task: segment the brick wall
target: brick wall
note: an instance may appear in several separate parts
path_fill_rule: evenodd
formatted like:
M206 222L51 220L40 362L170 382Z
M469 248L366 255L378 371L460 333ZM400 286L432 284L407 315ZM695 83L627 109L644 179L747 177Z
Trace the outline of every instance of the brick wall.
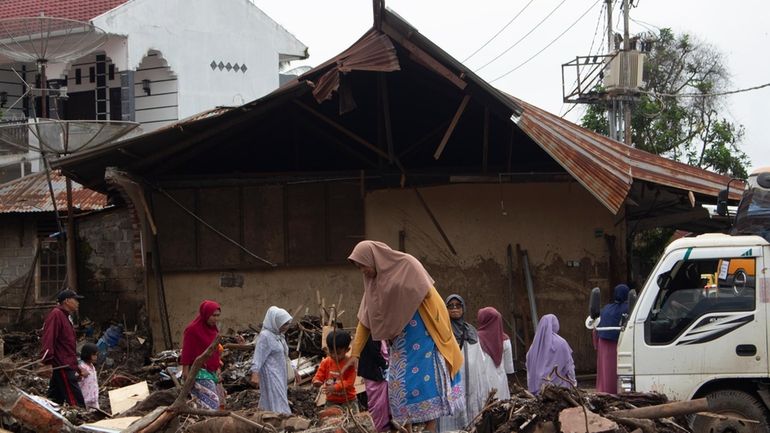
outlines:
M122 207L85 216L78 218L78 274L79 290L86 298L81 302L80 313L81 317L87 317L101 325L105 325L110 321L125 322L131 329L136 323L141 329L145 326L142 322L146 321L143 311L145 307L144 273L141 261L141 250L138 223L132 208Z
M29 272L35 272L32 268L36 251L36 226L35 219L44 216L39 214L13 214L9 215L0 215L0 328L14 328L18 317L18 310L27 291L25 286ZM34 278L30 283L27 304L30 308L24 317L24 323L35 323L40 321L40 316L46 312L48 307L38 309L35 300L36 291Z

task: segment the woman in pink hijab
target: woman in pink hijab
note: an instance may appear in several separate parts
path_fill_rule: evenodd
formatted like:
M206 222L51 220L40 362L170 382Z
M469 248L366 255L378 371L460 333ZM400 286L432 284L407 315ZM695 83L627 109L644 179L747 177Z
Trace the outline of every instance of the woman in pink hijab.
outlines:
M559 325L557 317L552 314L547 314L540 319L532 344L526 356L528 390L534 394L538 394L544 385L549 383L557 386L566 387L576 386L574 362L572 356L572 349L564 338L558 335Z
M501 314L494 307L485 307L478 311L477 320L479 341L484 354L483 371L488 383L489 390L496 389L496 398L503 400L511 399L507 375L515 373L512 356L512 348L510 338L503 332L503 322Z
M452 383L459 371L463 361L461 352L453 334L448 313L442 298L433 286L434 281L417 259L408 254L393 250L384 243L373 241L361 241L354 249L348 259L362 271L364 286L364 293L358 313L359 322L352 348L352 358L350 364L357 367L358 359L369 336L374 340L389 342L388 396L392 419L396 424L409 426L414 423L425 423L424 430L436 433L436 420L440 417L450 415L464 406L463 393L453 391Z

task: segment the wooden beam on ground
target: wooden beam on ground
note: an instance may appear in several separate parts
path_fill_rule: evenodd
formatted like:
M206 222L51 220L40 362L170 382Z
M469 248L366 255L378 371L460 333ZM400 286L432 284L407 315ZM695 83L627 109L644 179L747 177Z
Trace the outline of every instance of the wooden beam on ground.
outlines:
M435 216L419 191L417 187L412 187L418 199L427 213L434 225L437 229L450 250L455 256L457 253L451 242L443 229Z
M443 152L446 145L454 130L470 99L470 95L466 94L463 98L451 122L441 141L434 154L434 159L438 160Z
M417 46L406 37L402 35L386 22L382 22L382 31L407 50L411 55L414 60L446 79L461 90L467 86L466 82L456 74L438 61L432 56Z
M325 122L355 141L363 145L370 150L380 156L389 160L390 160L389 155L370 142L351 131L342 125L338 123L321 113L302 102L294 100L294 103L302 109Z

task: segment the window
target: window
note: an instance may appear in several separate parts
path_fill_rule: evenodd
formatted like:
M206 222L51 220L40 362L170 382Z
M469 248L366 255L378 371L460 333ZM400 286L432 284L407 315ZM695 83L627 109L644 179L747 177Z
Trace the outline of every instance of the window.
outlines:
M39 299L52 299L63 287L66 280L66 247L63 242L59 242L49 239L41 239L39 249L40 247L38 289Z
M645 339L648 344L663 345L672 343L685 331L702 317L715 313L750 311L755 310L755 281L756 259L752 257L727 257L719 258L677 261L672 268L663 272L657 276L657 283L660 289L645 323Z

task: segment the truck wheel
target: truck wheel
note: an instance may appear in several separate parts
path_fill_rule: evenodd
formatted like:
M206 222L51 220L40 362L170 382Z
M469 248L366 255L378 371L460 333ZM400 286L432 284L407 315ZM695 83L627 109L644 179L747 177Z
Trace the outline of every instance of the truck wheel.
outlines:
M767 412L763 404L750 394L735 390L725 390L711 393L705 396L708 400L712 413L720 414L757 421L761 424L751 424L732 419L721 419L714 417L696 415L693 420L693 432L707 433L770 433Z

